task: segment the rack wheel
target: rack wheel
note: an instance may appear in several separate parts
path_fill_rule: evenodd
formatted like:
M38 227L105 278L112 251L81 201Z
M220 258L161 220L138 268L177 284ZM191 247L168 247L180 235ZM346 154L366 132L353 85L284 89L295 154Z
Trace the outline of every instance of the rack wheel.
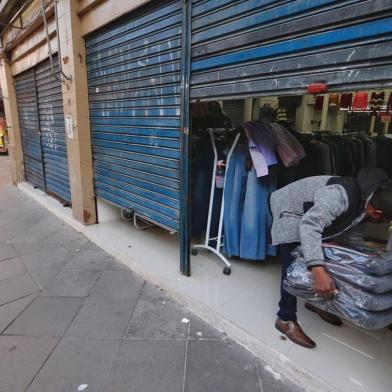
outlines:
M228 277L231 273L231 268L229 267L225 267L223 270L223 274L227 275Z
M197 249L193 249L192 248L191 253L193 256L197 256L198 254L198 250Z

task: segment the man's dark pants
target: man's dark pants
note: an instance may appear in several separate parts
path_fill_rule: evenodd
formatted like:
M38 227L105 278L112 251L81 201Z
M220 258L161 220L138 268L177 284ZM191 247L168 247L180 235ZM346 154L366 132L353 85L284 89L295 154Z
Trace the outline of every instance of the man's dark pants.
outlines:
M294 260L294 258L291 254L292 252L298 245L296 242L291 244L284 244L280 245L280 256L282 264L281 283L281 298L279 304L279 309L278 316L281 320L286 321L297 321L297 316L296 314L297 310L297 298L283 289L283 281L286 277L288 268Z

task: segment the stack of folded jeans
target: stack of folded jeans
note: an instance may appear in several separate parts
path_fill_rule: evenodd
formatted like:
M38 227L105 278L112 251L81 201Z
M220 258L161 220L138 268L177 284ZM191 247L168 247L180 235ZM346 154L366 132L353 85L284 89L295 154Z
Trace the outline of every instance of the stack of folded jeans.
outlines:
M323 310L334 313L353 322L357 325L367 329L379 329L392 324L392 252L379 252L371 254L360 252L340 245L330 244L323 244L326 268L335 280L339 292L330 302L316 296L314 291L312 274L307 268L302 256L301 249L297 248L294 252L295 260L289 268L284 285L285 290L298 297L302 298Z

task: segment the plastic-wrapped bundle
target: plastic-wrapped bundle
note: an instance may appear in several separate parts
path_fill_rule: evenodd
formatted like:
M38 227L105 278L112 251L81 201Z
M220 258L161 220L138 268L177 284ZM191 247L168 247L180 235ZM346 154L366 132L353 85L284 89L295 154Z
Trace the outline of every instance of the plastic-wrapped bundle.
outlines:
M390 274L392 273L392 252L389 252L376 258L372 258L371 260L366 263L366 272L370 274L379 276L383 275Z
M369 275L362 270L362 271L354 266L355 265L342 264L338 262L330 262L326 259L325 264L327 269L334 277L339 279L370 293L379 294L383 294L392 291L392 275L376 276Z
M361 289L374 294L383 294L392 291L392 275L383 275L375 276L375 274L370 275L370 271L381 270L387 270L392 262L392 256L390 252L382 256L373 256L334 244L323 244L323 250L325 257L325 263L326 267L333 276ZM297 248L293 254L296 259L302 259L301 249Z
M374 294L366 292L347 283L348 282L343 282L338 279L335 279L340 290L345 292L345 294L351 297L355 303L356 306L363 309L375 312L386 310L392 308L392 291L384 294Z
M325 311L334 313L353 322L357 325L367 329L380 329L392 323L392 308L386 308L390 303L392 295L378 296L362 292L361 296L358 295L358 289L352 290L352 287L345 282L338 280L336 281L339 292L331 301L326 301L320 297L316 297L313 287L313 280L311 272L307 268L303 260L297 260L289 267L287 277L284 283L285 290L298 297L303 298ZM371 311L366 309L366 307L378 308L381 311Z
M324 254L326 259L349 265L352 265L370 275L383 276L392 273L392 252L385 252L377 251L377 253L371 254L354 250L334 244L325 243L323 247Z

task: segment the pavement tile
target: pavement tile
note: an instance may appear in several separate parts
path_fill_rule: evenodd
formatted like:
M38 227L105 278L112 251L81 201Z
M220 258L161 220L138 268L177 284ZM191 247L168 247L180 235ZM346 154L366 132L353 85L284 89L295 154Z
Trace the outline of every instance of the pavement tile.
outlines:
M32 276L35 281L40 287L41 290L47 287L55 277L59 274L62 269L59 265L55 264L55 265L44 266L39 268L32 269L29 271L31 276Z
M123 338L128 326L136 305L136 301L122 300L117 300L97 298L88 298L81 309L73 322L67 332L65 336L95 338Z
M23 233L23 231L27 230L33 226L36 225L39 220L39 218L27 218L22 215L22 217L9 219L7 224L2 227L2 230L6 229L14 231L15 235L20 234L18 233Z
M76 392L81 385L87 385L85 391L98 392L103 391L105 381L108 379L114 363L116 353L120 347L121 341L117 340L107 340L68 338L63 338L41 370L27 391L30 392ZM116 389L110 389L111 392L116 392Z
M7 244L6 245L0 246L0 262L4 260L5 260L16 257L17 255L14 249L11 245Z
M50 354L57 343L57 339L21 336L0 336L0 391L5 392L20 392L24 391Z
M218 340L223 340L226 336L225 334L220 332L204 321L198 317L192 314L191 319L190 336L197 340L207 339Z
M13 237L9 242L13 244L18 243L35 243L43 241L46 238L52 235L55 231L59 230L59 224L56 222L51 223L45 222L39 222L26 230L25 228L20 234Z
M127 299L134 300L138 299L141 290L143 285L143 280L138 276L132 272L118 271L105 271L102 277L91 292L90 297L96 297L118 299Z
M87 297L94 286L103 273L100 271L61 271L56 277L50 284L47 288L42 291L42 295L52 296L73 297Z
M34 299L39 293L36 293L14 301L4 305L0 306L0 335L16 318Z
M112 375L106 384L105 392L181 392L182 390L184 368L185 350L186 341L124 341L120 349L116 366Z
M189 320L190 316L188 311L170 299L166 293L151 285L146 285L142 295L137 304L130 326L127 336L129 338L158 339L186 339L188 334L189 323L184 321Z
M22 256L31 253L37 252L46 249L56 249L58 245L52 245L48 244L44 245L40 243L32 244L25 244L21 243L23 244L13 244L12 246L15 250L15 251L18 256Z
M130 268L126 265L125 264L118 261L114 259L113 259L111 263L108 265L107 270L120 271L130 271Z
M84 299L78 298L43 297L39 296L31 303L7 329L4 334L35 336L42 336L59 337L63 336L67 328L70 324L79 310L83 303Z
M89 240L83 245L82 249L91 250L100 251L104 251L103 249L94 243Z
M35 292L39 291L39 289L34 281L28 273L23 274L19 275L0 281L0 305L28 296Z
M87 240L88 239L84 237L82 238L76 239L71 241L65 242L61 245L67 249L74 251L78 251L83 247Z
M89 250L83 249L75 255L73 257L64 268L66 270L103 270L112 262L112 258L105 252L101 250Z
M189 341L186 381L186 392L193 392L217 391L234 392L259 392L260 388L255 361L253 356L248 352L236 344L230 344L224 341Z
M48 244L57 244L61 245L66 248L81 248L89 241L84 235L80 233L68 226L67 227L63 227L58 231L52 235L44 239L42 242Z
M295 385L291 382L286 379L279 373L273 370L270 365L269 365L263 361L256 359L257 364L262 386L263 392L305 392L305 389Z
M0 244L4 245L9 241L16 235L18 231L7 228L2 228L0 231Z
M22 274L26 272L27 272L26 268L24 264L21 260L21 259L16 257L11 259L5 260L1 262L0 263L0 280L2 280L10 278L14 276Z
M63 265L70 260L73 255L74 254L67 249L60 246L53 248L52 246L48 247L45 246L37 251L20 256L26 267L30 270L42 267L54 265Z

